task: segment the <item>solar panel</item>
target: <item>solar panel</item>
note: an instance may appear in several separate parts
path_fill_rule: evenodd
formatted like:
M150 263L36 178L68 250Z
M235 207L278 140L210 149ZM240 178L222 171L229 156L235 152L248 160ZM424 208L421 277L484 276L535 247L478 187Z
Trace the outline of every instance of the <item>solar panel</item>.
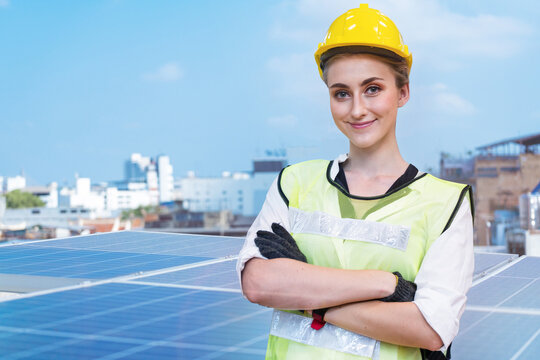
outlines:
M537 357L540 351L540 258L534 257L522 257L506 266L499 269L486 278L480 280L471 288L466 309L461 322L460 331L454 342L452 350L455 359L532 359Z
M484 276L498 268L516 259L519 255L514 254L484 253L475 253L474 257L475 264L473 277L476 279Z
M49 278L57 278L65 287L44 286L43 290L0 302L0 347L3 359L160 359L255 359L264 357L272 310L252 304L242 297L235 269L236 254L244 241L239 238L136 232L122 232L25 243L0 247L0 288L5 278L44 281ZM475 283L469 294L469 301L461 322L461 330L453 345L453 359L528 359L540 352L540 259L530 257L520 258L506 254L475 254ZM76 279L88 279L79 283Z
M95 359L145 359L157 357L161 359L244 359L260 358L264 355L270 321L270 309L251 304L241 296L235 268L236 255L244 240L239 238L136 232L121 232L54 240L32 242L0 247L0 280L16 276L42 280L49 276L61 278L84 278L92 280L60 289L51 289L25 295L15 300L0 302L0 347L3 359L56 359L60 358Z
M111 283L39 296L0 304L0 347L4 355L9 354L8 358L33 357L41 359L65 358L70 354L81 353L93 359L96 353L85 353L93 340L95 346L107 345L108 353L99 354L104 359L133 358L132 354L156 352L172 358L193 359L215 353L220 356L233 353L262 355L265 351L242 344L251 341L257 341L268 335L270 310L250 303L235 293L220 292L126 284ZM23 332L27 338L25 347L13 339ZM41 336L46 336L48 341L42 341Z
M230 259L230 260L205 266L197 267L151 276L140 277L136 280L129 281L132 283L140 283L160 285L161 284L170 284L194 286L214 287L236 289L240 290L240 285L236 269L236 259Z
M205 257L161 255L123 252L84 250L68 250L56 247L38 248L34 246L19 245L14 252L9 248L2 248L3 257L0 261L0 273L49 276L84 278L107 278L130 274L142 271L148 271L192 263L210 259Z
M201 235L181 234L159 233L139 231L127 231L121 232L109 233L33 242L29 244L23 242L24 246L40 247L48 247L78 250L88 250L168 255L217 257L232 256L237 255L243 244L243 238ZM182 242L177 241L181 236Z

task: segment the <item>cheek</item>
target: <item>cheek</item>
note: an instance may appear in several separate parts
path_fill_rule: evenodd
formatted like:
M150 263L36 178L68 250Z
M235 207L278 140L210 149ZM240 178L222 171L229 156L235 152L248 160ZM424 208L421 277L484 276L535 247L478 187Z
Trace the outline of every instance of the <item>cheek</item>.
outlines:
M369 107L372 112L380 115L392 113L397 112L398 105L397 103L397 99L390 97L386 98L378 98L373 101L369 103Z
M348 110L349 106L346 102L339 102L334 100L330 100L330 108L332 115L334 119L343 117L344 116L348 113L349 109Z

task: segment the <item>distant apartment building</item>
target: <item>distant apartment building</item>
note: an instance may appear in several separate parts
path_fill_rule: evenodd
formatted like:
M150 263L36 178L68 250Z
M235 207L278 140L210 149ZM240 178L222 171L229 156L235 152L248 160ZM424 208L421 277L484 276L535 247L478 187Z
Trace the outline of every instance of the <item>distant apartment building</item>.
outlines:
M145 157L135 152L125 163L124 180L124 184L139 183L145 183L146 187L150 194L152 204L156 204L173 200L174 188L174 184L173 167L170 162L170 158L165 155L158 155L155 160L149 157Z
M26 178L22 175L18 175L14 177L0 177L0 193L5 193L10 192L14 190L18 190L22 189L26 187Z
M45 207L50 208L58 208L58 185L55 181L46 186L28 186L20 190L22 191L30 193L38 197L45 203Z
M224 172L221 177L198 177L192 172L186 177L176 181L178 193L180 193L186 209L193 212L216 212L229 209L234 215L254 216L259 212L264 202L267 191L272 183L286 163L285 158L266 158L253 160L253 170L249 172L240 172L234 173Z
M456 158L443 154L440 161L440 176L445 179L469 184L473 186L475 202L475 245L489 245L499 242L504 226L498 226L503 223L508 224L513 221L517 221L520 195L531 192L540 181L540 134L533 135L505 140L482 146L477 148L477 154L468 158Z
M88 209L60 207L55 209L49 208L36 208L10 209L6 210L2 222L3 226L9 227L26 228L39 225L40 226L66 228L80 226L81 219L88 219L95 218L96 214L92 211Z
M168 156L163 156L157 156L156 166L158 182L159 195L159 199L160 203L169 202L173 200L174 190L174 185L173 168L171 164Z
M7 193L16 190L29 193L40 198L44 202L46 207L50 208L54 208L58 206L58 183L53 182L46 186L28 186L26 178L24 175L18 175L14 177L0 177L0 193Z
M173 169L168 156L159 155L156 162L149 157L144 157L139 154L135 153L124 163L124 179L107 183L91 184L90 178L76 177L76 184L74 188L64 187L60 190L58 202L60 206L85 208L94 211L100 216L113 216L119 211L125 209L132 209L142 206L157 205L161 202L169 201L173 199L174 184L173 179Z

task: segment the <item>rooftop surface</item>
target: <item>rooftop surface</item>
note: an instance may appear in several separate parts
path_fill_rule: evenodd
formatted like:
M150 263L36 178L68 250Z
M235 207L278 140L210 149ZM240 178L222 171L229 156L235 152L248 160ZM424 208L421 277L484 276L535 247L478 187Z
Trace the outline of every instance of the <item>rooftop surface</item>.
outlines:
M499 141L478 147L476 148L479 150L488 150L497 147L509 144L515 144L522 145L527 147L536 145L540 144L540 133L525 136L517 137Z

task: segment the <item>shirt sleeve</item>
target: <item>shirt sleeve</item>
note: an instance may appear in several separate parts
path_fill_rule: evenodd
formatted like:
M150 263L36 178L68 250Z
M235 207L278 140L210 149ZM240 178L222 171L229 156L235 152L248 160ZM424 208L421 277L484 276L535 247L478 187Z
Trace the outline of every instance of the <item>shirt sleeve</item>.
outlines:
M256 237L256 231L263 230L271 231L271 224L275 222L283 226L286 230L290 230L288 215L288 207L287 205L281 196L278 189L278 179L276 178L273 182L268 192L264 203L260 212L251 226L246 236L244 244L239 254L236 266L237 273L241 285L241 273L245 266L246 262L255 257L265 259L260 252L254 241Z
M445 351L458 333L460 318L464 311L467 298L466 294L471 286L474 266L473 237L473 226L471 210L469 201L465 197L451 225L432 245L427 252L415 280L417 289L414 302L430 326L438 333L444 344L440 351Z

